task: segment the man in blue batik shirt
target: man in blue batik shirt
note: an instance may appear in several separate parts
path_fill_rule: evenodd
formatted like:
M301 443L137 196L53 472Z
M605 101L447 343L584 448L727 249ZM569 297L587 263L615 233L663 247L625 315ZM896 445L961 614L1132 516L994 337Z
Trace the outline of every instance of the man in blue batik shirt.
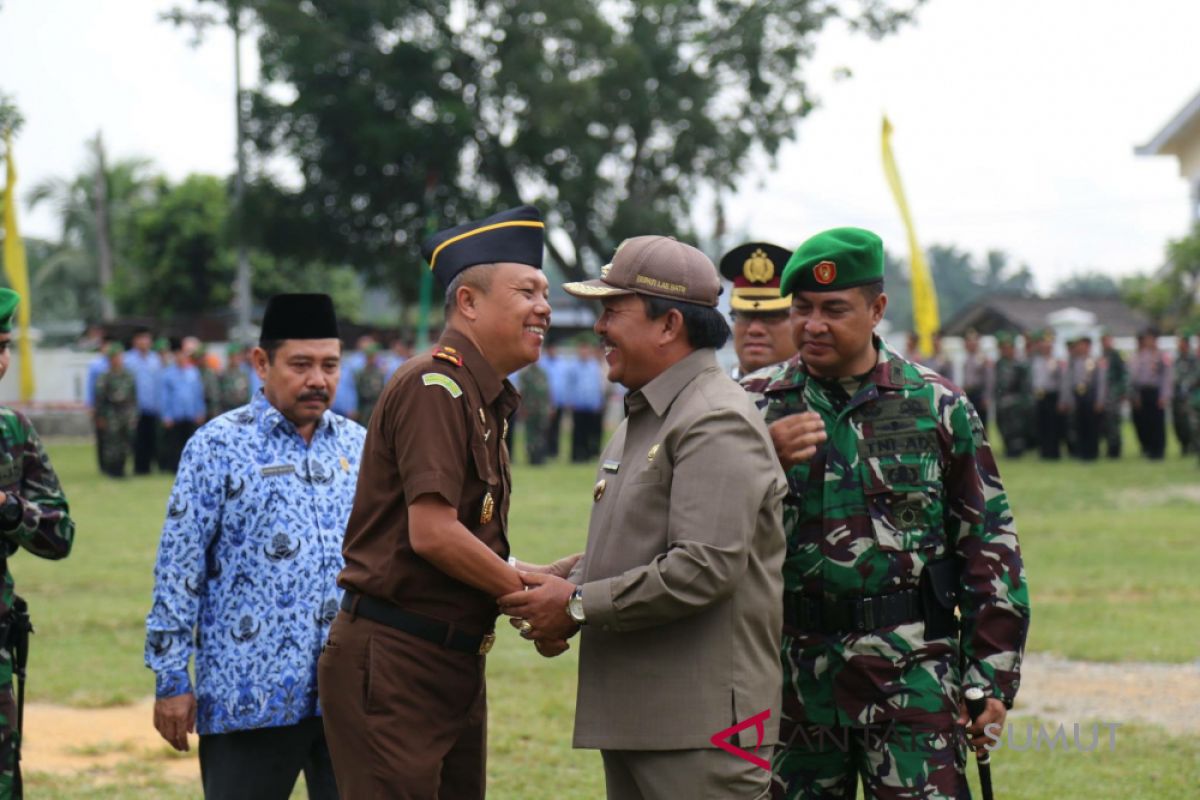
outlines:
M201 775L206 798L288 799L300 771L305 773L309 798L335 798L337 792L317 701L316 661L341 598L335 580L343 564L342 541L354 494L365 432L361 426L329 410L339 381L341 348L332 303L327 295L278 295L269 300L254 363L264 385L248 405L225 413L202 427L187 444L170 499L155 571L154 604L147 619L146 664L156 673L155 727L175 749L187 750L189 731L199 732ZM195 657L195 686L188 677L188 663Z

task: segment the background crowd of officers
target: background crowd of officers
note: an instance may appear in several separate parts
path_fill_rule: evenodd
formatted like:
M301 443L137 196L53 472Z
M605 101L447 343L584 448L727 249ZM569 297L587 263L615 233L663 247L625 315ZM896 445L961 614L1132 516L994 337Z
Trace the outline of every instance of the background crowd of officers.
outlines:
M221 414L245 405L262 384L249 358L252 347L234 343L220 350L208 347L196 337L156 338L150 329L138 329L128 342L104 339L86 374L85 400L94 422L100 471L112 477L123 477L131 459L134 474L145 475L156 469L174 474L186 442L199 426ZM571 348L549 346L540 362L511 377L524 393L520 423L526 429L525 448L531 465L560 459L560 441L568 431L571 463L592 462L600 453L605 411L613 389L606 380L602 352L591 342L581 341ZM385 349L374 335L358 337L354 349L345 352L333 410L366 426L388 379L412 355L412 345L398 337Z
M1192 347L1192 332L1180 333L1174 357L1160 349L1158 331L1147 328L1138 334L1136 351L1126 356L1115 347L1112 335L1101 335L1097 349L1088 335L1066 340L1066 359L1055 356L1053 331L1036 331L1024 338L1023 352L1018 350L1016 335L1003 332L997 334L998 359L983 355L978 335L971 331L964 339L965 354L956 370L935 336L933 355L918 362L954 380L964 389L986 425L993 418L1008 457L1019 457L1027 451L1036 451L1043 460L1059 460L1064 452L1080 461L1122 457L1122 429L1127 405L1143 457L1160 461L1166 453L1169 416L1183 454L1200 453L1200 363ZM915 345L914 337L910 337L910 351Z

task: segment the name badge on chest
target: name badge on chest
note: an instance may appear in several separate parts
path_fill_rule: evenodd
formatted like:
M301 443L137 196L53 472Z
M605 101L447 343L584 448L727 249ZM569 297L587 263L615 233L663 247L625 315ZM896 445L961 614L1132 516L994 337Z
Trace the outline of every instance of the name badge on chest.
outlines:
M263 477L273 477L293 474L297 471L294 464L282 464L264 467L259 471Z

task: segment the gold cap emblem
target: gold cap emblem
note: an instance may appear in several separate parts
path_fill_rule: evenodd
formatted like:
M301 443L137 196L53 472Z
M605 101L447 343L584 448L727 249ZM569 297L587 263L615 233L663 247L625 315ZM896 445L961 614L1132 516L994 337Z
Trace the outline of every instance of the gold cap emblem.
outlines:
M746 279L754 283L766 283L773 278L775 271L775 265L761 248L756 248L749 258L743 263L743 274Z

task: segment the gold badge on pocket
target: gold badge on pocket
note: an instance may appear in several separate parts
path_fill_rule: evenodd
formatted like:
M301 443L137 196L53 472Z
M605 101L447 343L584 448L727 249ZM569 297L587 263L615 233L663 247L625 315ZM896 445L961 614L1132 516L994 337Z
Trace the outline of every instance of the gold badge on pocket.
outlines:
M486 525L493 520L495 503L492 494L488 491L483 498L480 520L480 524Z
M595 484L593 494L594 502L598 502L603 496L606 486L606 481L602 479Z
M647 459L649 462L653 462L660 448L660 444L654 444L648 452Z

